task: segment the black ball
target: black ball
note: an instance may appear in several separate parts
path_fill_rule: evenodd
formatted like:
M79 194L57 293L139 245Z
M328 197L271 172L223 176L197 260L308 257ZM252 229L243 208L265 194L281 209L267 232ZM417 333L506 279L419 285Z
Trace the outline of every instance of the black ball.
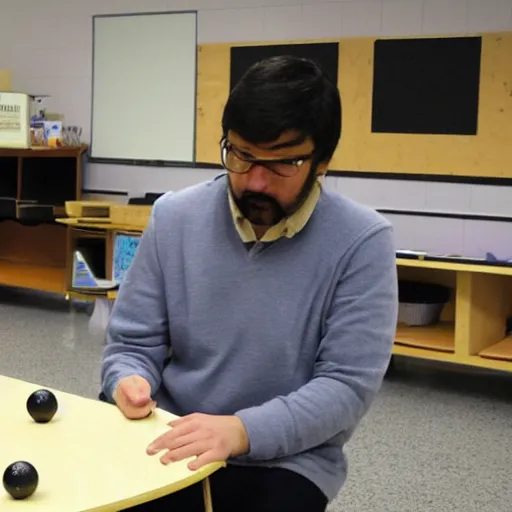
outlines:
M3 477L3 485L6 491L15 499L19 500L27 498L33 494L37 488L39 480L38 472L33 465L25 461L18 461L9 465L4 472Z
M57 399L51 391L44 389L40 389L30 395L27 401L27 408L28 412L35 422L40 423L47 423L51 421L57 411L58 407Z

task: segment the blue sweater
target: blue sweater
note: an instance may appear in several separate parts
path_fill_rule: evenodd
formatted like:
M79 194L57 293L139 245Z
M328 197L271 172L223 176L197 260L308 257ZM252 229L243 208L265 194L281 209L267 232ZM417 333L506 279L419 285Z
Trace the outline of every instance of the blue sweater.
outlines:
M340 195L323 190L308 224L294 237L245 247L236 230L228 203L227 178L223 175L211 181L160 198L155 204L135 258L121 286L112 313L102 367L103 389L109 400L120 378L137 373L148 380L158 405L179 416L195 412L240 416L248 432L250 452L229 462L234 464L274 466L290 469L312 480L331 501L346 479L346 461L342 449L380 388L391 354L397 319L397 282L395 252L391 226L381 215Z

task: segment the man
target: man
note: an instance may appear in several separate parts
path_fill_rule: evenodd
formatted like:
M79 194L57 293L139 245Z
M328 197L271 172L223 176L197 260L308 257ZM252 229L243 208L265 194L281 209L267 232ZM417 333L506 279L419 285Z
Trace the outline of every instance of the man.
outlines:
M191 470L213 461L227 461L229 466L211 476L214 511L323 511L347 478L343 448L380 388L391 354L397 316L397 284L395 254L391 225L376 212L322 188L321 181L341 135L341 105L338 90L312 61L290 57L277 57L253 65L231 93L223 113L221 153L226 173L209 182L158 199L134 260L122 284L111 317L102 367L103 392L130 419L144 418L157 405L181 417L167 433L150 443L147 453L167 463L192 457ZM203 510L200 487L196 486L136 509L141 510Z

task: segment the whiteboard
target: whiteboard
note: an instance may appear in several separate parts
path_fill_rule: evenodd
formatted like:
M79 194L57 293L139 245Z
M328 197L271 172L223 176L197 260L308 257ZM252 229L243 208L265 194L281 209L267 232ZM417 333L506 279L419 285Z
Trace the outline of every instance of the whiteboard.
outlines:
M149 161L193 162L195 158L196 71L197 49L197 12L178 12L174 13L159 13L95 16L93 20L93 65L91 139L90 155L92 159L131 161L139 161L143 164Z

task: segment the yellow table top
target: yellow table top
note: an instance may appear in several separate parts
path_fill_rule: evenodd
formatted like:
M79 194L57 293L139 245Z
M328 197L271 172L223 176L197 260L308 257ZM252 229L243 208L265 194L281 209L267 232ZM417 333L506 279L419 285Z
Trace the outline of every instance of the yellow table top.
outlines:
M150 456L146 454L146 448L156 437L169 429L167 423L176 417L158 408L148 419L133 421L126 419L116 407L110 404L80 397L43 386L6 377L0 375L0 394L3 400L0 427L0 475L10 463L20 460L30 462L39 473L39 485L33 495L23 500L14 500L0 485L0 512L82 512L115 511L149 501L199 482L226 464L218 462L204 467L197 471L187 469L189 459L165 466L159 461L160 455ZM26 400L32 392L41 388L49 389L54 392L59 404L59 409L51 422L46 424L35 423L26 410Z
M109 223L108 218L102 219L73 218L58 218L55 222L78 228L91 229L96 229L108 231L127 231L137 233L142 233L145 227L123 224Z

